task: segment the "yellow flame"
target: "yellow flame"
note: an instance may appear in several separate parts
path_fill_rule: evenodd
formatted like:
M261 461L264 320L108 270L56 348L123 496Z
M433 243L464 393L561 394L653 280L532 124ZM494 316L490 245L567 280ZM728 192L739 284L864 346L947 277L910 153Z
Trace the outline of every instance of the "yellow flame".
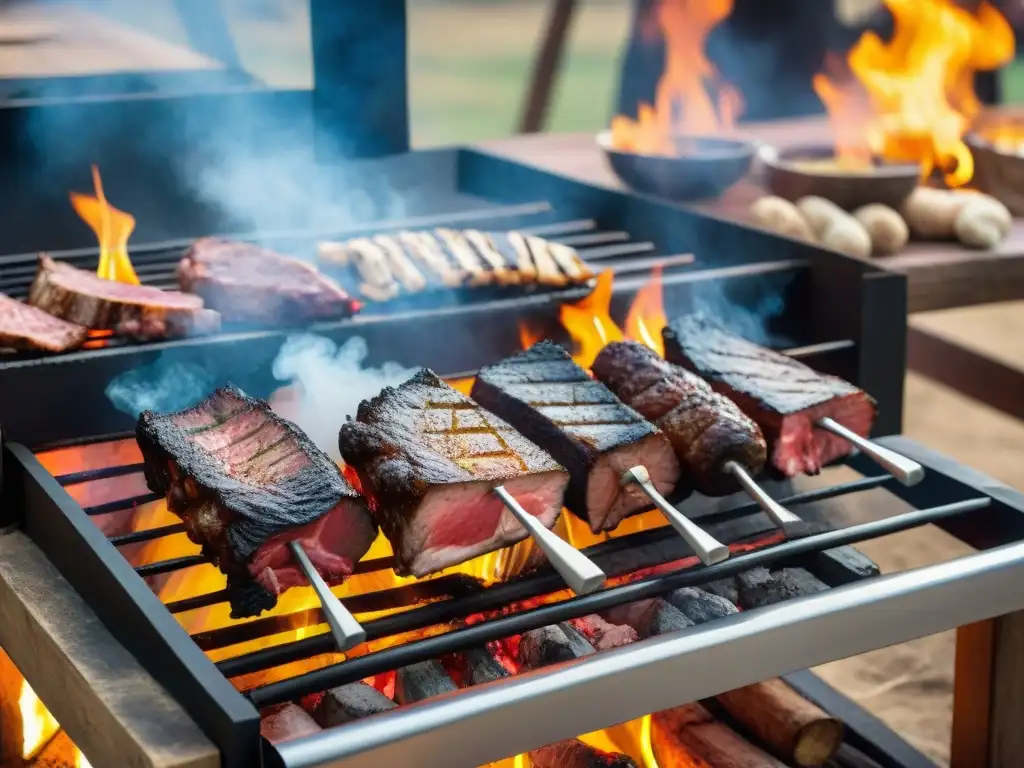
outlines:
M80 217L87 223L97 236L100 248L100 257L97 275L105 279L138 285L140 282L127 253L127 244L135 226L135 219L129 214L115 208L106 201L98 168L92 165L92 174L95 191L95 197L72 192L70 196L72 205Z
M27 760L32 758L55 736L59 729L59 725L27 682L22 682L19 698L19 708L22 724L22 759Z

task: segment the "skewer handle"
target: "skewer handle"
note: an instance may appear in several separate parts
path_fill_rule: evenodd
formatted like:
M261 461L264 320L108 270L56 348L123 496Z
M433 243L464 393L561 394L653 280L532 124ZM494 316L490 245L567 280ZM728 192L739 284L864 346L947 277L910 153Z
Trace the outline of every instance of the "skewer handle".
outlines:
M867 439L828 417L824 417L817 422L817 426L848 441L881 466L906 487L912 486L923 480L925 472L923 467L919 463L898 454Z
M632 482L640 486L653 503L665 516L670 524L691 547L705 565L711 565L728 559L730 550L672 506L656 489L650 479L649 473L645 466L640 465L627 470L622 477L623 485Z
M526 511L512 495L502 486L497 486L493 490L507 508L527 531L571 589L578 595L588 594L598 589L605 581L606 575L598 566L568 543L549 530L532 515Z
M299 542L293 540L288 543L294 556L319 598L324 615L339 649L344 651L366 641L366 631L333 593L313 565Z
M746 492L779 528L792 523L802 523L801 518L780 505L767 494L741 465L734 461L727 461L722 469L733 475Z

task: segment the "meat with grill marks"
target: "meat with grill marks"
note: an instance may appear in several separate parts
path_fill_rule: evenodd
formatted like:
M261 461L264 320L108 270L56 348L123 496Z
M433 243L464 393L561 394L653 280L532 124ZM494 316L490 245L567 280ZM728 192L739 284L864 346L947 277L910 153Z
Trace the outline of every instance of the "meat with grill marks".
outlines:
M515 543L527 537L527 532L491 490L502 484L524 509L550 529L560 513L568 475L550 456L503 421L443 382L434 372L423 369L401 386L384 388L377 396L360 404L356 419L341 426L339 447L345 462L355 469L383 531L392 544L399 573L422 576Z
M674 491L681 470L667 437L634 410L621 402L604 384L591 378L560 345L544 340L525 351L480 371L470 394L477 402L508 421L528 438L544 446L571 474L565 505L588 523L594 532L614 529L624 517L650 507L650 501L635 484L621 485L621 474L638 464L647 467L655 487L664 495Z
M307 583L287 544L294 539L300 542L313 565L329 584L341 584L373 542L377 529L363 499L344 478L337 465L294 425L273 413L265 402L249 397L234 387L225 387L192 408L168 415L144 411L137 425L137 440L145 460L145 475L149 489L166 496L169 510L183 519L189 539L202 545L202 552L227 575L233 618L251 616L275 606L279 594L291 587Z
M609 343L593 362L594 375L625 402L658 427L667 435L681 464L684 477L700 492L713 497L741 490L736 481L723 467L733 459L756 475L763 468L767 453L765 441L758 426L727 398L714 392L706 382L689 371L665 361L648 347L633 341Z
M0 349L30 350L34 349L52 352L64 352L81 346L86 340L88 331L85 327L65 321L46 312L0 293Z
M839 378L817 372L795 359L760 346L734 335L702 316L694 315L671 322L663 331L667 358L706 379L714 389L728 397L759 425L768 442L772 466L789 478L801 473L817 474L823 466L850 453L853 447L846 441L813 425L823 417L829 417L864 437L869 436L876 413L876 403L869 395Z
M318 245L319 258L324 267L349 268L358 274L362 296L373 301L385 301L403 294L413 294L431 288L472 287L486 285L537 285L560 287L582 283L593 277L593 272L574 249L566 245L520 232L492 232L438 228L358 238L342 242L323 242Z

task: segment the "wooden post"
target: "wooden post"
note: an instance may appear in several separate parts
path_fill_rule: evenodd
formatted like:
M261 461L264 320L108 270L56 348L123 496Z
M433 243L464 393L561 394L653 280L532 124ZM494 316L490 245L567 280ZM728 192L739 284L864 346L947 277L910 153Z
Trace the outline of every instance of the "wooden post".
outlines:
M554 0L546 30L533 64L530 85L527 92L519 127L520 133L535 133L543 129L556 79L560 71L565 45L575 12L575 0Z
M1020 754L1024 747L1024 647L1024 611L958 628L955 667L953 722L950 768L1013 768L1020 765Z

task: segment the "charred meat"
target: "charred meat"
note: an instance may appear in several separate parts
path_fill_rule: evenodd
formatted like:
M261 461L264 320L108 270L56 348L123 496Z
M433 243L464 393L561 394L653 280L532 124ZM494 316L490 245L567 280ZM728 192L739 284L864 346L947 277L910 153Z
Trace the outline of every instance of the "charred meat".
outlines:
M296 324L351 316L359 307L340 286L318 271L316 267L301 260L284 256L255 244L211 238L201 238L190 247L179 263L178 276L181 290L201 296L208 306L218 311L226 322L247 323Z
M86 341L88 330L84 327L58 318L42 310L0 293L0 349L31 350L39 350L51 352L63 352L80 347Z
M347 464L355 469L383 530L390 541L402 574L425 575L522 540L528 534L491 490L501 484L531 513L550 529L560 512L568 474L547 454L504 422L443 382L433 372L424 369L402 385L384 388L379 395L360 404L356 420L342 425L339 438L340 451Z
M727 398L714 392L706 382L689 371L665 361L648 347L633 341L609 343L593 362L594 375L625 402L662 430L670 440L687 479L699 492L712 496L728 494L740 490L735 480L724 468L727 461L734 460L755 474L762 470L767 454L766 444L758 426Z
M316 569L329 584L339 584L352 573L355 563L366 553L376 535L376 527L363 499L343 477L338 467L293 424L274 414L265 402L248 397L232 386L219 390L195 407L173 414L142 413L137 426L137 439L144 458L146 482L152 491L166 495L168 508L184 521L189 539L202 545L204 554L227 575L233 618L252 616L272 607L282 591L307 582L287 545L292 539L300 542Z
M771 464L789 478L801 473L817 474L823 466L850 453L852 447L848 442L824 430L815 428L815 422L827 416L865 437L869 435L876 413L876 404L870 396L839 378L819 373L792 358L739 338L701 316L688 316L669 324L663 332L667 358L706 379L714 389L732 400L759 425L769 444Z
M593 277L593 272L572 247L518 232L489 232L439 228L431 230L358 238L343 242L322 242L318 248L320 261L326 267L349 269L358 277L360 294L372 301L385 301L404 294L412 294L431 288L474 287L484 285L538 285L560 287L582 283Z
M219 331L221 319L217 312L204 308L204 301L198 296L103 279L95 274L52 259L44 254L40 256L38 270L29 292L29 303L49 314L71 323L91 329L113 331L117 334L143 340L150 340L207 334Z
M472 398L509 422L531 440L545 446L571 474L566 507L588 522L594 532L614 529L623 518L650 506L650 502L636 485L621 486L621 474L636 465L645 465L657 490L666 495L675 488L681 470L667 437L634 410L621 402L604 384L591 378L560 345L544 340L524 352L481 370L473 385Z

